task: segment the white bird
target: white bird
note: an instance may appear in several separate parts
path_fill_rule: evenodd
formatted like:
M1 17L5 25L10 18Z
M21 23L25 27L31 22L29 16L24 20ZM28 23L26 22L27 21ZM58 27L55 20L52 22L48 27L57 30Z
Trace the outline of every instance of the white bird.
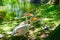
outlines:
M34 16L32 14L28 13L25 14L26 20L20 23L13 31L13 35L16 36L20 36L25 35L28 31L29 27L30 29L31 24L32 23L28 24L28 18L26 17L30 16ZM31 20L30 21L31 23Z
M18 36L25 35L28 31L30 24L26 24L26 22L24 21L18 25L13 31L13 35L16 36Z

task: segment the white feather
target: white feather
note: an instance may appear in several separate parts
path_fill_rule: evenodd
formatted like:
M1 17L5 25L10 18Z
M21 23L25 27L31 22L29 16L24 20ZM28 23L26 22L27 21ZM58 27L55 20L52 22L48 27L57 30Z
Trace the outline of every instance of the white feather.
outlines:
M13 35L23 35L27 33L29 28L30 24L26 24L24 20L23 22L19 24L20 25L16 27L13 31ZM17 34L17 32L18 32L18 33Z

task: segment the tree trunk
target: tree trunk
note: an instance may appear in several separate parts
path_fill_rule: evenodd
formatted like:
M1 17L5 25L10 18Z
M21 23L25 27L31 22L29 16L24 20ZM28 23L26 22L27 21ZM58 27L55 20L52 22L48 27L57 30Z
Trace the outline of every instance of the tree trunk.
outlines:
M58 5L59 4L59 0L51 0L46 4L51 4Z
M54 5L59 5L59 0L55 0Z
M46 4L54 4L55 0L51 0Z

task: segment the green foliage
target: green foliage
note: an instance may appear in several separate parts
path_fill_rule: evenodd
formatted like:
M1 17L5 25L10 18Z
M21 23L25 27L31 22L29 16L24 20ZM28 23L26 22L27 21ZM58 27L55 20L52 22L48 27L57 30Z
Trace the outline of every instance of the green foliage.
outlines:
M0 6L3 6L3 2L4 1L0 0Z
M39 8L40 12L38 13L38 17L40 14L43 15L44 17L51 18L56 18L58 16L55 14L59 14L58 7L58 5L43 5Z
M59 40L60 38L59 39L60 31L60 23L55 30L50 34L51 35L47 37L46 40Z
M7 34L6 37L8 35L7 32L12 32L15 27L23 21L25 21L26 17L25 19L25 16L20 17L22 18L18 19L17 18L15 19L17 13L16 11L12 12L14 9L13 9L17 4L22 11L23 9L23 16L24 14L24 12L28 12L31 11L31 9L34 9L35 7L35 5L29 2L24 2L24 5L22 1L23 0L16 1L18 0L4 0L4 3L2 3L6 6L8 4L12 5L11 6L11 10L8 9L4 9L8 12L1 11L3 12L0 12L2 14L6 17L2 19L4 19L3 23L2 21L2 26L0 26L1 28L0 27L1 32L0 33L4 33ZM51 5L46 4L38 6L37 5L37 10L39 10L36 14L35 16L39 18L39 20L42 16L43 21L42 19L42 24L41 25L41 26L37 26L38 25L40 24L36 23L36 21L33 21L33 27L35 24L35 27L31 28L30 31L31 29L33 33L35 29L39 29L38 30L36 33L30 34L36 38L36 40L39 40L39 36L37 36L42 34L43 32L44 34L44 29L43 31L41 27L42 26L42 28L45 24L46 23L48 23L50 26L51 23L55 23L59 21L57 20L60 20L60 14L58 10L58 8L59 10L58 5ZM32 12L30 13L34 15L33 13L36 12L32 10ZM32 17L27 17L30 19ZM39 34L40 31L42 33L40 34ZM13 40L13 36L11 39ZM52 20L50 20L51 17ZM18 36L17 38L19 38ZM46 18L46 19L45 20L45 18ZM1 21L1 20L0 19L0 21Z

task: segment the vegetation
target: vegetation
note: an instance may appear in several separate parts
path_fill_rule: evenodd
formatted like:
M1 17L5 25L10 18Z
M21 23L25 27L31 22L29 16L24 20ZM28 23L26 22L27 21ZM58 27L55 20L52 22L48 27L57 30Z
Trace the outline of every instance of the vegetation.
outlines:
M21 22L25 20L25 13L29 12L28 13L30 13L34 15L33 17L36 17L39 20L39 19L42 19L41 24L38 24L37 21L31 21L33 27L29 29L29 33L28 36L29 36L29 38L28 37L26 37L26 40L28 38L28 39L32 39L32 40L34 39L34 40L44 40L45 38L43 38L40 36L45 35L46 37L48 37L46 36L47 34L46 34L47 31L43 30L42 27L44 27L46 24L50 26L50 29L48 30L49 33L48 34L50 34L54 30L54 28L56 28L56 25L59 24L60 21L60 12L59 12L59 5L54 5L54 4L41 4L39 6L38 5L36 10L37 10L37 14L34 9L35 9L35 5L29 2L29 1L25 1L25 2L21 0L4 0L3 2L1 1L0 2L2 2L2 3L0 3L0 5L3 5L3 6L0 6L0 14L2 14L2 15L0 15L0 34L3 34L4 35L4 40L19 40L20 39L20 40L24 40L25 37L21 37L21 38L20 37L14 37L14 36L12 36L12 33L14 29L17 25L20 24ZM28 17L28 18L31 18L31 17ZM1 9L1 8L3 8ZM19 14L19 13L21 13ZM48 0L49 1L49 0ZM32 9L33 9L33 10ZM32 11L31 10L32 10ZM35 15L34 14L35 14ZM31 37L32 37L32 38ZM16 39L15 39L16 38ZM21 39L22 38L22 39Z

